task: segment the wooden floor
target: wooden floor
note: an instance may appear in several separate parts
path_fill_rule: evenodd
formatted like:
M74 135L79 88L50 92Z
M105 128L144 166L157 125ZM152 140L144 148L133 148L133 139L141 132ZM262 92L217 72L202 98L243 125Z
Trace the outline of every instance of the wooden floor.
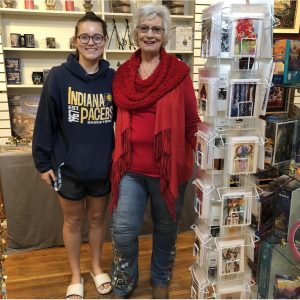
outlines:
M5 262L4 274L8 276L7 281L7 298L22 299L26 298L35 299L52 299L64 298L67 286L70 280L70 276L69 267L64 247L56 247L48 249L38 250L29 252L15 253L9 254ZM190 298L191 275L189 269L194 261L192 254L192 249L194 237L192 230L178 235L177 248L177 254L173 278L170 285L170 298L185 299ZM138 298L151 299L152 291L149 282L149 271L152 243L151 236L144 236L140 238L140 253L139 258L140 278L138 286L134 292L132 298ZM90 299L103 298L101 299L109 298L111 294L104 296L98 295L89 272L90 268L89 253L89 249L88 244L82 244L81 263L81 267L85 283L85 298ZM110 273L110 269L112 253L112 247L110 241L104 244L103 263L103 268Z

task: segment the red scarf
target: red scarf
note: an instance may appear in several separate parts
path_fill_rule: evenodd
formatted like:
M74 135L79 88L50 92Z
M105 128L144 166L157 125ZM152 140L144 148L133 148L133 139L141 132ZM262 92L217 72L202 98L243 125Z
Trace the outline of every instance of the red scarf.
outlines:
M178 185L188 180L191 174L192 168L192 151L191 146L185 141L185 126L183 92L181 84L186 76L189 74L189 67L184 63L179 60L173 55L168 55L162 47L160 54L160 63L150 77L145 80L141 79L138 74L138 69L141 62L141 53L140 49L135 52L128 61L120 66L115 75L113 83L113 90L114 100L118 108L116 128L116 140L115 149L113 155L112 178L112 196L111 211L116 208L118 200L120 180L130 165L130 136L131 132L130 123L130 112L134 110L143 110L157 103L156 110L156 116L154 138L154 149L155 157L159 164L160 172L160 187L161 193L167 204L168 209L173 219L176 219L175 205L175 201L178 196Z

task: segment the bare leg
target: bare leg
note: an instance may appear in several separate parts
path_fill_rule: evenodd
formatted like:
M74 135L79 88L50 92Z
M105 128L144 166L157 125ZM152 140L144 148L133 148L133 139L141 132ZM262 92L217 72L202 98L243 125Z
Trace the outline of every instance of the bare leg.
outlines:
M105 235L105 212L107 207L108 201L108 197L95 197L87 196L87 215L89 226L89 241L91 252L92 259L91 263L92 267L92 271L95 276L103 272L101 265L101 257L102 251ZM111 284L104 284L102 288L107 288Z
M80 263L80 256L81 234L81 227L83 219L85 214L84 209L84 200L76 201L71 201L59 196L59 200L62 208L64 217L63 232L63 236L64 242L68 255L71 270L72 278L70 284L80 283L81 278Z

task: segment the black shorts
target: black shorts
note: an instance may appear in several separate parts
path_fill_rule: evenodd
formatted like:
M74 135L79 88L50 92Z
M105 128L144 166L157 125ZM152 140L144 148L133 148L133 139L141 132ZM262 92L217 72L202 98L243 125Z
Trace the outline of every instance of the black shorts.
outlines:
M77 201L82 199L87 196L96 197L102 197L110 193L111 189L109 178L105 179L101 179L96 181L90 181L86 182L74 180L74 179L67 176L61 174L61 184L59 190L57 191L60 196L69 200Z

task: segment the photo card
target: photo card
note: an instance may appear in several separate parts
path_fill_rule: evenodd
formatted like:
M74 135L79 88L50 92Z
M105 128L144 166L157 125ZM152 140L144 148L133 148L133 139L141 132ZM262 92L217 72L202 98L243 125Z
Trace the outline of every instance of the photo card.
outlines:
M228 97L227 118L252 118L257 116L257 108L259 104L259 89L260 79L232 79L230 83L229 92L227 96Z
M211 69L207 68L208 69L199 69L199 108L200 114L206 116L210 117L214 117L216 114L217 110L218 90L218 79L217 70L212 68Z
M251 220L251 209L252 197L253 195L251 189L247 190L238 188L239 189L231 189L226 192L222 195L222 207L221 214L222 226L227 227L233 227L242 226L250 224Z
M199 108L200 114L206 115L205 114L207 113L208 109L209 102L208 101L210 95L209 94L209 86L207 82L204 82L200 81L199 84Z
M197 136L196 153L195 158L197 166L202 170L211 169L213 166L213 149L214 145L213 140L214 136L215 136L213 128L209 123L203 122L199 124L198 129Z
M198 218L209 218L210 197L209 195L212 189L210 185L209 187L208 185L203 183L202 181L197 178L193 183L195 187L194 209L197 214L198 214Z
M204 297L204 290L205 286L207 283L207 279L204 272L197 263L194 263L192 267L191 268L192 281L191 292L191 298L194 299L203 299Z
M244 272L244 262L245 258L244 253L244 239L232 239L224 241L225 240L218 241L218 275L223 276L235 274Z
M258 158L259 136L236 136L234 137L228 137L228 164L229 162L228 170L229 174L243 174L256 173L257 167Z
M210 56L210 50L211 44L210 46L211 40L212 23L212 19L204 19L202 20L201 39L201 56L204 58L206 58Z
M207 167L208 148L209 137L202 132L198 134L197 135L197 143L196 150L197 148L196 157L196 163L199 168L203 170L205 170Z
M231 48L231 56L233 57L237 56L238 57L256 57L260 55L260 49L261 37L262 33L263 19L258 18L253 15L244 13L240 13L239 16L236 13L233 17L234 19L232 23Z
M204 263L204 258L205 260L206 254L205 243L207 239L208 238L201 234L201 231L197 230L199 228L195 228L195 237L193 251L193 255L195 258L200 267L203 267Z

